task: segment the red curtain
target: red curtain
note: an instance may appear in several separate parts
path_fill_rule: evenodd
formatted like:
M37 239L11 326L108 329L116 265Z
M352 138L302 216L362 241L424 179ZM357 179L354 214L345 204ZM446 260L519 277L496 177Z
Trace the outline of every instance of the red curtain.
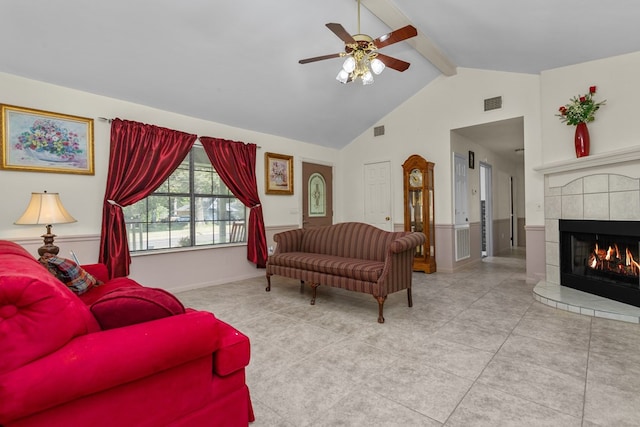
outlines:
M223 181L235 196L246 206L250 209L248 228L247 259L260 268L266 267L267 253L267 247L265 229L262 208L258 193L256 175L256 145L222 139L206 137L199 138L211 162Z
M111 278L129 275L129 266L131 262L122 207L128 206L146 197L161 185L179 165L189 152L197 136L156 126L118 119L113 119L111 126L111 140L109 165L106 190L103 205L103 214L99 261L107 265Z

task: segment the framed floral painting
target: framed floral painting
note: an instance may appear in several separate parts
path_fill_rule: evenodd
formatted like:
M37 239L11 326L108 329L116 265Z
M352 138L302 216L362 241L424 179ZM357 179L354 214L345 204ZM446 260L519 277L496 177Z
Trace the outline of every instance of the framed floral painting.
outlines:
M22 171L64 173L94 175L93 132L93 119L26 108L0 104L1 143L1 152L2 160L0 169Z
M265 153L265 172L266 194L293 195L293 181L294 177L293 172L293 156L270 153Z

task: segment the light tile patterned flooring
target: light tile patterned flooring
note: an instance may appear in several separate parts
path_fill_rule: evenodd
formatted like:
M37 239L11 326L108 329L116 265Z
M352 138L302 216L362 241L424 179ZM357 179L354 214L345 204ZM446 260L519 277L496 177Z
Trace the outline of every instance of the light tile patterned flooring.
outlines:
M265 292L265 278L258 278L176 294L187 306L210 311L251 337L252 359L246 373L257 421L252 426L587 426L640 426L640 325L582 315L552 308L533 300L532 286L525 283L524 253L515 251L510 257L486 258L480 265L452 274L413 274L413 308L407 308L406 291L390 295L385 304L385 324L377 324L377 304L374 297L320 286L315 307L309 304L310 292L307 286L301 294L298 281L273 276L271 293Z

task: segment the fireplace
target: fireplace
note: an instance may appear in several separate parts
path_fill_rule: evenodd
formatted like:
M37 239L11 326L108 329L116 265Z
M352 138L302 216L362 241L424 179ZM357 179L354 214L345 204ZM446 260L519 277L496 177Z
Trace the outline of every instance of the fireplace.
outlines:
M569 287L625 303L640 307L640 221L607 221L585 220L567 220L559 219L560 285Z

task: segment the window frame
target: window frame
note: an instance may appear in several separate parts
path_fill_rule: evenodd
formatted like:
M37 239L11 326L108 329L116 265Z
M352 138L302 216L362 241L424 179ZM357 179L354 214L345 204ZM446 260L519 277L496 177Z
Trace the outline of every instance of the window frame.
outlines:
M197 157L194 150L201 150L201 155L208 159L201 143L195 143L185 158L166 180L153 192L143 199L129 206L123 208L126 228L136 225L144 230L127 230L127 243L131 255L139 255L163 252L172 252L189 250L206 249L229 246L246 245L247 241L246 232L242 239L234 242L230 241L234 223L241 223L246 231L248 220L248 209L231 191L222 180L212 164L208 162L205 172L211 174L211 193L196 192L196 175L199 170L197 166L205 163L196 163ZM176 225L184 223L171 207L173 199L189 198L188 245L180 243L175 246L171 231ZM150 244L150 228L160 224L168 224L168 234L159 240L166 240L167 244L157 248ZM188 192L171 192L171 180L179 169L188 171ZM168 213L165 220L157 220L157 216L149 208L149 199L153 197L166 198ZM197 219L195 214L199 199L211 199L211 219ZM211 243L197 244L198 223L206 224L211 222ZM240 219L235 219L231 207L239 204L242 208L242 214ZM140 216L143 220L127 220L133 215L128 215L128 211L141 210ZM216 227L221 228L224 223L224 228L223 241L216 241ZM215 203L219 200L226 200L224 211L220 213ZM132 236L137 233L141 234L140 243L132 242ZM178 242L184 242L184 237L178 238ZM188 158L187 168L183 167ZM140 204L144 204L144 209L140 209ZM220 191L214 190L217 185ZM173 206L178 206L174 201Z

